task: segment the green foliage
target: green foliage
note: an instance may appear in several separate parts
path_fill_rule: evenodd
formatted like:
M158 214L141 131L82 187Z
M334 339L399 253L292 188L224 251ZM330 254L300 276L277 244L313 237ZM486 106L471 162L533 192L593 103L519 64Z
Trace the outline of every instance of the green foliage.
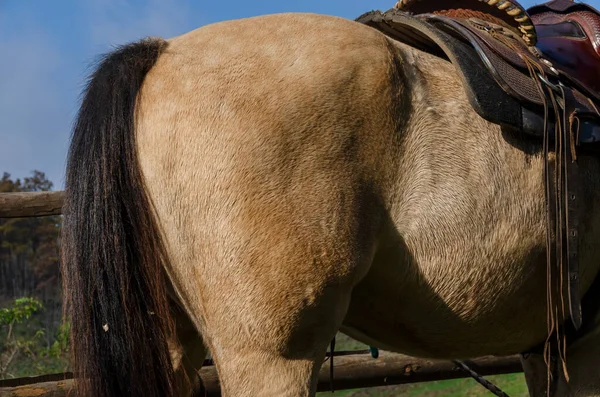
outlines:
M15 323L20 323L24 320L30 318L33 313L43 308L42 303L36 299L25 297L17 299L12 307L0 309L0 325L6 325L11 326Z
M65 356L68 351L68 340L69 326L64 324L59 329L57 335L49 346L45 346L43 338L47 331L31 320L34 315L44 310L43 303L34 298L24 297L15 300L10 307L0 309L0 326L2 330L0 337L0 378L15 376L29 376L47 372L57 372L65 370L67 361Z
M31 177L26 177L21 181L20 179L12 180L10 174L4 172L2 177L0 180L0 192L25 192L48 191L52 190L53 183L46 178L45 173L35 170L34 170Z
M42 355L45 357L51 357L59 359L63 356L65 352L68 352L69 348L69 337L70 327L68 323L63 323L59 328L58 334L55 340L50 347L43 350Z
M18 336L13 332L16 324L20 324L25 320L29 319L31 315L43 307L41 302L33 298L24 297L16 300L12 306L0 310L0 323L6 330L6 336L2 342L2 353L0 357L0 376L4 376L15 358L20 352L30 356L37 341L43 334L43 330L37 330L33 336L28 338Z

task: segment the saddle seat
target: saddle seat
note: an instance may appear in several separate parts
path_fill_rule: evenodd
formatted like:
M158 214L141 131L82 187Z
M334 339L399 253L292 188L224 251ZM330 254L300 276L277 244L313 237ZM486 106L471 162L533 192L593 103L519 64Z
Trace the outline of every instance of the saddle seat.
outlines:
M548 3L532 7L528 11L535 26L538 38L536 48L561 72L584 86L596 96L600 95L600 12L585 3L573 3L567 0L556 0Z

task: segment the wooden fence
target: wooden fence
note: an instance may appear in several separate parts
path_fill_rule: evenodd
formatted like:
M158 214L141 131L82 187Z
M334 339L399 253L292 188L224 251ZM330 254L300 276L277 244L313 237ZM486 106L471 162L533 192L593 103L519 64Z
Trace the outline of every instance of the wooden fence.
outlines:
M334 356L334 372L333 383L329 377L329 361L325 362L320 370L318 384L318 391L328 391L333 386L335 390L341 390L432 381L461 378L469 376L458 367L449 361L429 360L419 359L398 354L382 352L378 358L374 359L368 353L340 352L338 356ZM4 380L0 381L0 396L12 397L23 396L50 397L66 397L73 384L72 374L58 374L36 377ZM482 375L492 375L522 372L520 361L518 355L509 357L486 357L473 360L468 362L470 367ZM220 387L215 365L207 365L200 370L199 374L205 386L208 397L221 396Z
M64 198L64 192L63 191L52 192L0 193L0 218L30 217L56 215L60 216Z
M372 358L368 352L359 352L336 352L334 358L334 376L331 382L329 375L329 359L324 363L319 374L318 391L327 391L333 386L335 390L341 390L461 378L468 377L466 373L450 361L430 360L420 359L382 351L377 359ZM55 215L60 215L65 192L36 192L34 193L0 193L0 218L29 217ZM73 385L73 374L67 373L27 378L0 380L0 396L10 397L14 396L65 397ZM506 357L485 357L466 362L470 367L482 376L523 372L518 355ZM198 372L206 388L208 396L220 396L220 386L215 366L209 362Z

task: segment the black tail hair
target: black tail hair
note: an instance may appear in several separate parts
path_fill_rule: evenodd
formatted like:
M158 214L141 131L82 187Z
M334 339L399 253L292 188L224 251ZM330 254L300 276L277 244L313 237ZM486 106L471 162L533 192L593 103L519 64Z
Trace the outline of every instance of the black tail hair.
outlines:
M138 396L145 397L171 396L176 393L172 366L166 341L173 329L165 287L162 263L167 259L151 209L151 204L146 192L136 153L134 126L137 97L145 77L168 44L162 39L145 39L117 49L104 57L89 80L75 125L68 157L62 245L62 270L66 318L70 321L73 369L79 379L77 383L77 395L88 397Z

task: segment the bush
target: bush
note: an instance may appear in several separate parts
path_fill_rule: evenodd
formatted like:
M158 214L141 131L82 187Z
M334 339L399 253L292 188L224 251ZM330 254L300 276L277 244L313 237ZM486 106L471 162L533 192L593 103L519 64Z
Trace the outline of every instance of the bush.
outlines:
M69 331L68 323L61 325L51 344L47 345L42 337L45 336L46 330L40 326L40 321L36 321L35 314L44 310L42 303L35 298L26 297L15 300L10 307L0 309L0 378L30 376L51 372L64 372L67 368L68 337Z

